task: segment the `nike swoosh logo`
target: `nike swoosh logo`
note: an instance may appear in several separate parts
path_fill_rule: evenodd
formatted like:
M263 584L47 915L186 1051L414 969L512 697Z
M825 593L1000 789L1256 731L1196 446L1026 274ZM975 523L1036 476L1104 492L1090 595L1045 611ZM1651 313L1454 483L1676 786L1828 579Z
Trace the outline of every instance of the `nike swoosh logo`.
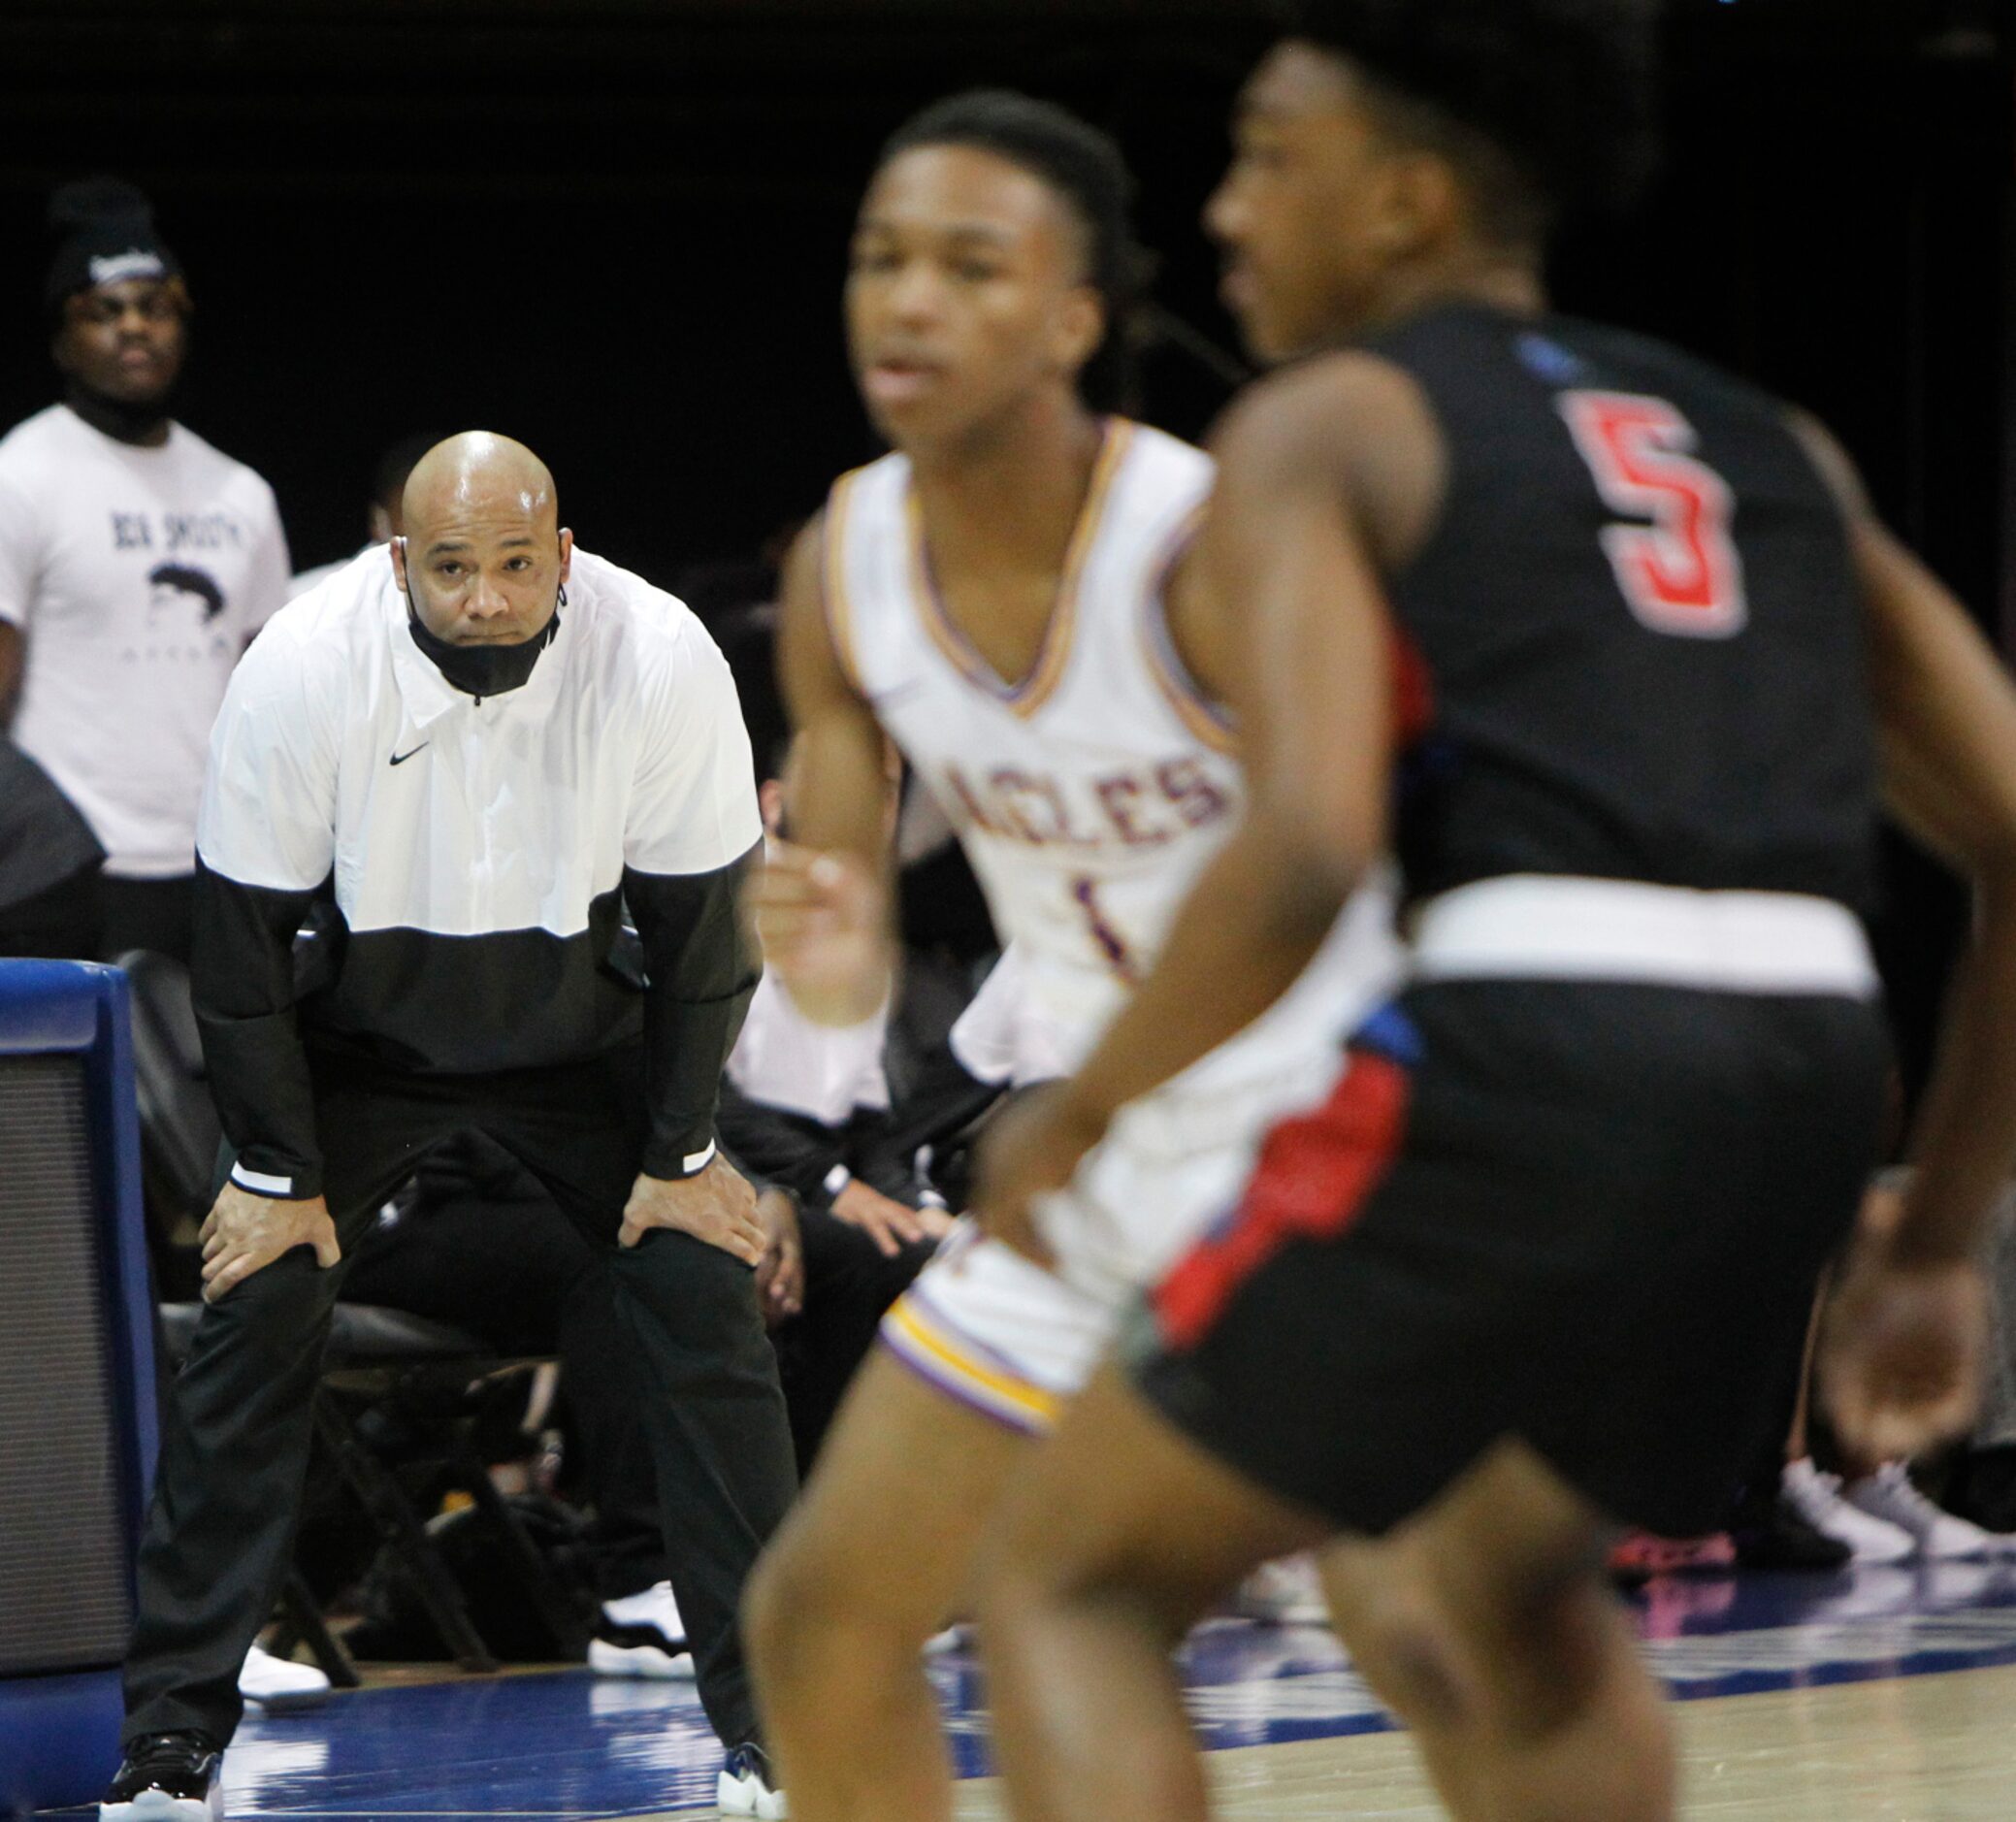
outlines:
M390 765L397 767L432 742L424 742L406 753L392 756L390 760Z

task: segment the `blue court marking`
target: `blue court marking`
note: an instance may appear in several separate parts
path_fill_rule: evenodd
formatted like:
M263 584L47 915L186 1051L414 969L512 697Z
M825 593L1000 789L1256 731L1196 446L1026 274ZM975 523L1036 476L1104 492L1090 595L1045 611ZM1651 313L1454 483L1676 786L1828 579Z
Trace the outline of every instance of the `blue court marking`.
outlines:
M301 1716L249 1716L226 1759L227 1804L233 1817L422 1818L611 1818L677 1808L709 1809L721 1758L690 1684L607 1680L572 1670L356 1692ZM1922 1568L1870 1568L1838 1574L1661 1577L1632 1599L1649 1663L1682 1700L2016 1664L2016 1564L1952 1564ZM1219 1749L1386 1731L1394 1725L1323 1628L1266 1628L1226 1620L1200 1629L1183 1654L1191 1710L1206 1745ZM970 1652L932 1661L961 1775L988 1771L980 1669Z

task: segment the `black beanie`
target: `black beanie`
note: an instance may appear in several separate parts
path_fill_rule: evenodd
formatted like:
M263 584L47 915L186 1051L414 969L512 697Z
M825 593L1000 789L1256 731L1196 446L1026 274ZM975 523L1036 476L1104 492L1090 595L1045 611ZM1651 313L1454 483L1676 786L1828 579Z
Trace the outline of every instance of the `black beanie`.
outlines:
M157 234L149 200L135 186L114 179L96 179L65 184L54 192L49 204L49 221L58 240L46 286L45 304L52 311L76 292L123 280L170 278L181 276L181 266Z

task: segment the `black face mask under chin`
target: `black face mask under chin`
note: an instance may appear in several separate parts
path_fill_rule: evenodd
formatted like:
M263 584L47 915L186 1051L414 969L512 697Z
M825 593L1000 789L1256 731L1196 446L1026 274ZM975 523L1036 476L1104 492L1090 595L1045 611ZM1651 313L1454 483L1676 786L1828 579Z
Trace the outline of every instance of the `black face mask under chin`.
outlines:
M504 694L522 687L529 679L542 652L557 635L562 622L558 608L540 633L514 644L456 645L432 634L420 619L408 594L408 627L416 646L453 687L477 699Z

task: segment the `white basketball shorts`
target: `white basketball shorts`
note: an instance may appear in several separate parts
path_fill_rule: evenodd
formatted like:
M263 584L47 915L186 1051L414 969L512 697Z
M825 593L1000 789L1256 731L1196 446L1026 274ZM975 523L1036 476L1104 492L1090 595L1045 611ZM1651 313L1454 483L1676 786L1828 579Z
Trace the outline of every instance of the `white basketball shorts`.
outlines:
M1093 1373L1133 1297L1159 1279L1243 1190L1264 1134L1280 1120L1316 1106L1328 1091L1342 1063L1342 1040L1396 984L1398 964L1388 892L1369 887L1357 895L1296 986L1252 1027L1155 1091L1125 1108L1066 1188L1039 1209L1039 1222L1058 1263L1053 1273L963 1221L883 1321L882 1341L902 1362L948 1396L1021 1431L1042 1434Z

